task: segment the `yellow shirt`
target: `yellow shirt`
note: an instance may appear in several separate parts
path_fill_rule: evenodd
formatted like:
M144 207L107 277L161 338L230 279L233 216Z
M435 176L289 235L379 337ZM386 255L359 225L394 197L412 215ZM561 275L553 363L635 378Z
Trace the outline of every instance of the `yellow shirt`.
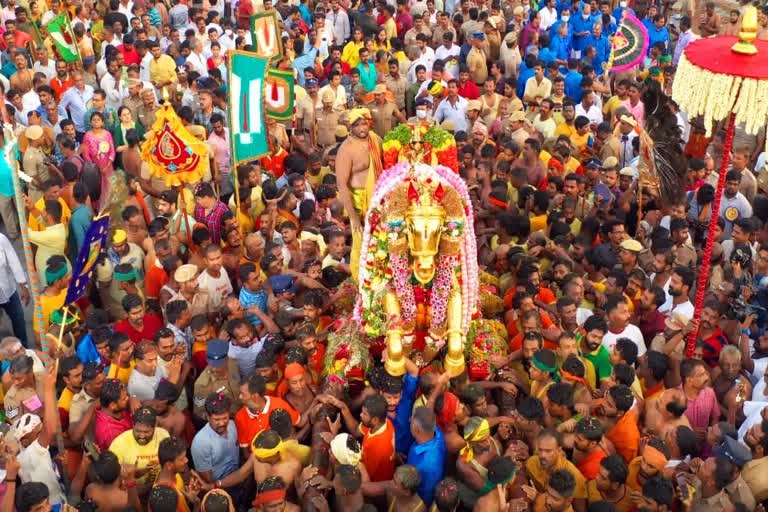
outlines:
M242 211L238 211L237 219L238 223L242 230L242 232L247 234L253 232L255 225L252 217L243 213Z
M357 43L353 41L349 41L344 47L342 53L341 60L346 63L352 68L357 66L360 62L359 53L360 49L362 49L365 43L361 42Z
M531 481L540 493L546 491L550 472L545 471L537 454L525 461L525 467ZM574 477L576 483L575 490L573 495L574 499L587 499L587 491L585 478L572 462L568 461L565 456L561 456L552 471L564 469L570 472Z
M533 232L538 231L542 231L546 229L547 214L542 214L544 215L534 216L530 217L530 231Z
M65 201L60 196L58 201L62 208L62 214L61 223L67 226L71 217L71 210ZM29 229L35 231L43 231L46 226L40 221L39 217L30 214L28 224ZM45 198L40 198L34 205L35 209L41 212L45 210Z
M395 20L391 17L382 25L386 32L386 36L388 43L392 39L397 37L397 28Z
M615 117L616 110L620 107L624 100L622 100L617 96L615 95L610 98L604 103L602 111L604 115L608 116L606 120L612 124L613 120Z
M149 469L143 476L136 479L137 485L143 485L149 482L154 482L159 472L160 468L158 454L159 445L161 441L169 437L169 433L164 429L160 427L156 427L153 437L147 444L143 445L139 444L134 437L133 430L128 430L117 436L111 443L109 450L115 454L121 464L135 464L137 470Z
M570 125L564 122L558 125L555 131L555 137L558 137L562 135L569 136L567 137L571 138L572 134L576 133L575 125Z
M129 367L127 368L120 367L115 364L110 364L108 373L107 378L117 379L121 381L122 383L127 385L131 374L135 366L135 361L132 360Z
M319 187L321 186L323 178L327 175L332 173L332 172L329 166L322 166L319 171L317 175L313 175L308 172L306 176L312 188L313 192L316 192Z
M612 502L617 512L628 512L633 509L634 505L630 496L630 488L625 486L625 493L618 501ZM592 480L587 483L588 499L588 503L592 503L600 501L607 501L602 495L597 488L596 480Z
M150 78L152 82L164 82L168 81L175 82L177 81L176 67L175 61L168 55L163 54L157 59L153 58L150 62Z
M40 296L43 317L46 327L51 324L51 316L54 311L63 307L66 296L67 290L65 287L58 295L50 296L43 293ZM36 322L33 326L37 330Z
M70 388L65 387L60 396L57 405L59 409L62 409L68 412L70 408L74 395L69 389Z

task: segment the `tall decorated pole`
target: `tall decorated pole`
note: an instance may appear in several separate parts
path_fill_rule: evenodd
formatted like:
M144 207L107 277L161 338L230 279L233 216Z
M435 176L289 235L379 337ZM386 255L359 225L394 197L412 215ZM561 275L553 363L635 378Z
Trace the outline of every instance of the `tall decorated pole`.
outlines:
M18 159L16 155L17 147L15 135L11 124L7 120L7 113L3 110L4 117L3 128L4 145L3 150L3 156L9 168L14 188L14 195L23 247L25 263L29 281L30 294L33 301L33 322L36 327L33 331L40 335L39 344L46 358L46 366L51 361L47 337L45 336L46 326L41 303L41 288L37 272L34 266L34 258L31 243L29 238L26 212L24 206L24 195L19 174ZM4 98L0 92L0 98Z
M41 299L41 287L38 275L34 265L34 258L28 232L27 218L24 203L24 195L21 183L17 154L17 142L12 125L9 121L7 113L3 108L3 157L9 169L13 184L17 211L24 253L24 257L29 283L30 294L33 302L33 321L37 328L33 330L39 334L39 345L43 354L44 363L46 367L57 363L58 361L52 357L52 352L56 347L50 346L45 319L44 320ZM65 453L62 430L60 420L57 413L55 436L59 453ZM62 476L65 483L69 482L65 468L61 466ZM4 94L0 91L0 101L5 102Z
M744 12L741 31L737 37L724 36L702 39L692 42L681 56L672 89L672 98L690 118L702 116L708 137L715 122L723 122L727 130L707 238L703 254L694 306L694 319L699 319L707 286L711 255L717 221L721 214L720 209L729 162L735 125L740 124L747 133L756 134L768 121L768 58L768 42L756 39L758 24L756 7L748 6ZM726 221L732 223L738 220L740 214L736 208L728 207L721 213ZM693 331L687 341L686 356L692 357L698 332Z

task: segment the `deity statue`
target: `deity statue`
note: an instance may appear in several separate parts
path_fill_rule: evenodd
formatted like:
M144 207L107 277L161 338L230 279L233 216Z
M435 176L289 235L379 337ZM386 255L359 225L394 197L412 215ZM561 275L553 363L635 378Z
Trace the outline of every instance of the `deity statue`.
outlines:
M360 295L354 312L368 337L384 336L387 352L385 368L392 375L402 375L405 370L404 357L413 351L413 360L429 361L447 343L445 369L454 377L465 370L465 334L477 307L478 295L478 274L472 208L465 182L451 169L438 165L427 165L421 161L431 161L428 143L415 128L413 138L404 145L399 162L382 173L377 183L365 220L358 281Z

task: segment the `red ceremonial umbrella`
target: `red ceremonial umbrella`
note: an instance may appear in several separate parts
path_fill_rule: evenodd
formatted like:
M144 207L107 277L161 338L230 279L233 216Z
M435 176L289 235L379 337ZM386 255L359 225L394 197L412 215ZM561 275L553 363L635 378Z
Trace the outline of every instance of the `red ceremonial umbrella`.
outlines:
M713 123L727 119L727 130L722 159L696 293L694 319L699 318L707 285L711 253L730 156L736 123L743 124L747 133L754 134L768 122L768 42L756 40L757 22L757 9L751 5L745 12L739 37L723 36L698 40L689 44L681 57L672 87L672 98L690 118L702 116L708 136L711 134ZM692 357L697 333L692 332L687 343L686 357Z

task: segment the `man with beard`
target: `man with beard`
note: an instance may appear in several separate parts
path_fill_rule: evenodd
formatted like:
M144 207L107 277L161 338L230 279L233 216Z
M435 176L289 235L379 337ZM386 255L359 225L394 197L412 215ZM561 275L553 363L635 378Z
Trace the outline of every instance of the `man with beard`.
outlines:
M186 230L191 230L196 222L192 215L185 214L177 208L178 194L177 190L167 190L160 193L155 203L156 208L159 215L166 218L170 221L170 235L176 237L181 243L188 243L188 237L192 234ZM141 187L145 188L143 182Z
M584 359L590 361L594 366L598 382L599 382L602 388L603 383L610 378L612 370L612 366L608 349L602 345L602 340L608 329L605 319L594 314L585 320L583 327L585 333L581 340L581 348Z
M752 454L752 461L748 462L743 468L741 474L742 477L749 487L756 501L761 502L768 498L768 482L766 482L765 474L768 469L768 435L768 421L763 420L752 426L744 437L745 444L749 447Z
M629 472L627 480L627 486L634 491L640 491L647 481L657 476L660 476L668 461L670 454L668 446L659 438L654 437L649 439L643 449L642 454L636 457L629 463L628 468Z
M607 433L606 437L613 443L617 453L628 463L637 455L640 438L640 433L638 427L638 413L634 405L634 396L630 388L624 385L619 384L609 388L603 401L598 407L599 416Z
M737 347L732 345L727 345L722 350L719 357L720 374L715 378L712 384L722 415L729 418L729 408L735 409L734 413L739 424L744 420L741 404L744 400L751 397L753 387L751 383L749 374L743 369L741 353Z
M694 272L689 268L682 266L677 266L672 273L669 280L668 292L669 296L666 302L659 308L659 312L669 315L673 313L680 313L684 315L688 318L693 318L694 310L693 305L690 301L689 296L690 290L693 286L695 277Z
M69 409L68 426L68 433L70 441L74 444L79 444L86 435L93 441L92 425L102 387L106 378L103 366L95 362L89 362L82 368L82 388L73 398Z
M114 328L116 332L120 332L126 334L136 345L143 340L151 340L155 332L162 327L163 323L161 317L153 313L147 313L143 299L139 295L131 293L122 298L122 305L126 315L126 318L116 323Z
M662 306L666 300L666 295L664 291L660 286L652 285L651 287L643 291L640 295L636 310L637 319L636 323L645 340L653 340L659 334L664 332L665 326L666 316L659 311L660 306Z
M681 362L679 371L682 384L682 389L686 396L688 402L685 414L689 419L691 426L697 433L697 437L703 442L709 426L714 425L720 418L720 408L714 391L710 386L710 376L707 368L703 361L696 359L686 359Z
M697 344L703 344L703 358L706 363L713 367L717 364L721 352L725 346L731 343L720 327L719 323L721 316L721 306L717 299L710 297L704 301L704 305L701 312L697 340Z
M128 384L128 391L130 396L144 403L153 400L157 387L162 380L166 380L176 385L179 381L182 360L176 358L163 367L158 364L159 358L158 347L154 342L144 340L137 345L134 354L136 365L130 376Z
M596 417L589 418L581 418L576 424L574 440L574 452L573 456L577 467L588 482L597 479L600 471L601 461L608 456L603 436L603 427Z
M372 196L375 183L382 170L381 149L381 139L375 134L370 131L370 112L362 107L350 111L348 115L350 135L339 148L336 160L336 169L339 198L349 216L350 225L353 237L350 265L352 269L351 275L356 276L362 240L363 219L368 209L369 202Z
M630 494L630 490L626 484L628 476L628 466L620 456L614 454L606 457L601 460L597 476L594 480L590 480L587 484L588 498L589 503L603 501L612 504L617 512L628 512L633 509L633 505Z
M307 380L309 377L305 364L301 364L297 362L292 362L286 365L285 371L283 377L287 385L288 391L285 395L285 400L300 414L308 417L310 413L310 409L314 404L315 395L308 385Z
M603 346L610 351L613 351L618 339L623 338L627 338L633 342L637 347L639 356L643 355L646 351L644 339L642 334L637 326L629 322L630 316L627 300L623 295L611 295L607 297L604 307L606 315L608 331L605 334L602 341Z
M576 317L576 308L572 301L562 298L557 301L558 309L558 315L569 328L563 328L563 334L558 338L556 352L558 359L558 366L562 366L562 363L571 356L576 357L583 365L585 369L585 376L586 382L589 386L593 390L598 388L597 376L595 368L592 362L581 355L579 340L582 338L575 321ZM561 304L569 302L567 306L561 310Z
M531 483L537 492L546 493L551 479L561 470L569 472L574 480L573 500L575 509L581 511L586 509L587 488L584 477L563 452L560 433L551 429L545 429L538 434L536 441L536 454L528 459L525 463L525 468ZM524 485L527 494L531 495L531 489Z
M159 471L158 448L161 441L169 437L169 433L164 429L157 427L157 420L156 413L150 407L141 407L133 415L133 429L124 432L116 437L109 446L109 450L117 456L121 464L132 464L136 466L136 482L139 495L143 496L147 494Z
M94 439L97 446L101 451L106 451L117 436L132 428L132 422L128 406L129 398L125 385L119 379L108 378L104 383L101 389L99 399L100 408L96 409L94 424Z

